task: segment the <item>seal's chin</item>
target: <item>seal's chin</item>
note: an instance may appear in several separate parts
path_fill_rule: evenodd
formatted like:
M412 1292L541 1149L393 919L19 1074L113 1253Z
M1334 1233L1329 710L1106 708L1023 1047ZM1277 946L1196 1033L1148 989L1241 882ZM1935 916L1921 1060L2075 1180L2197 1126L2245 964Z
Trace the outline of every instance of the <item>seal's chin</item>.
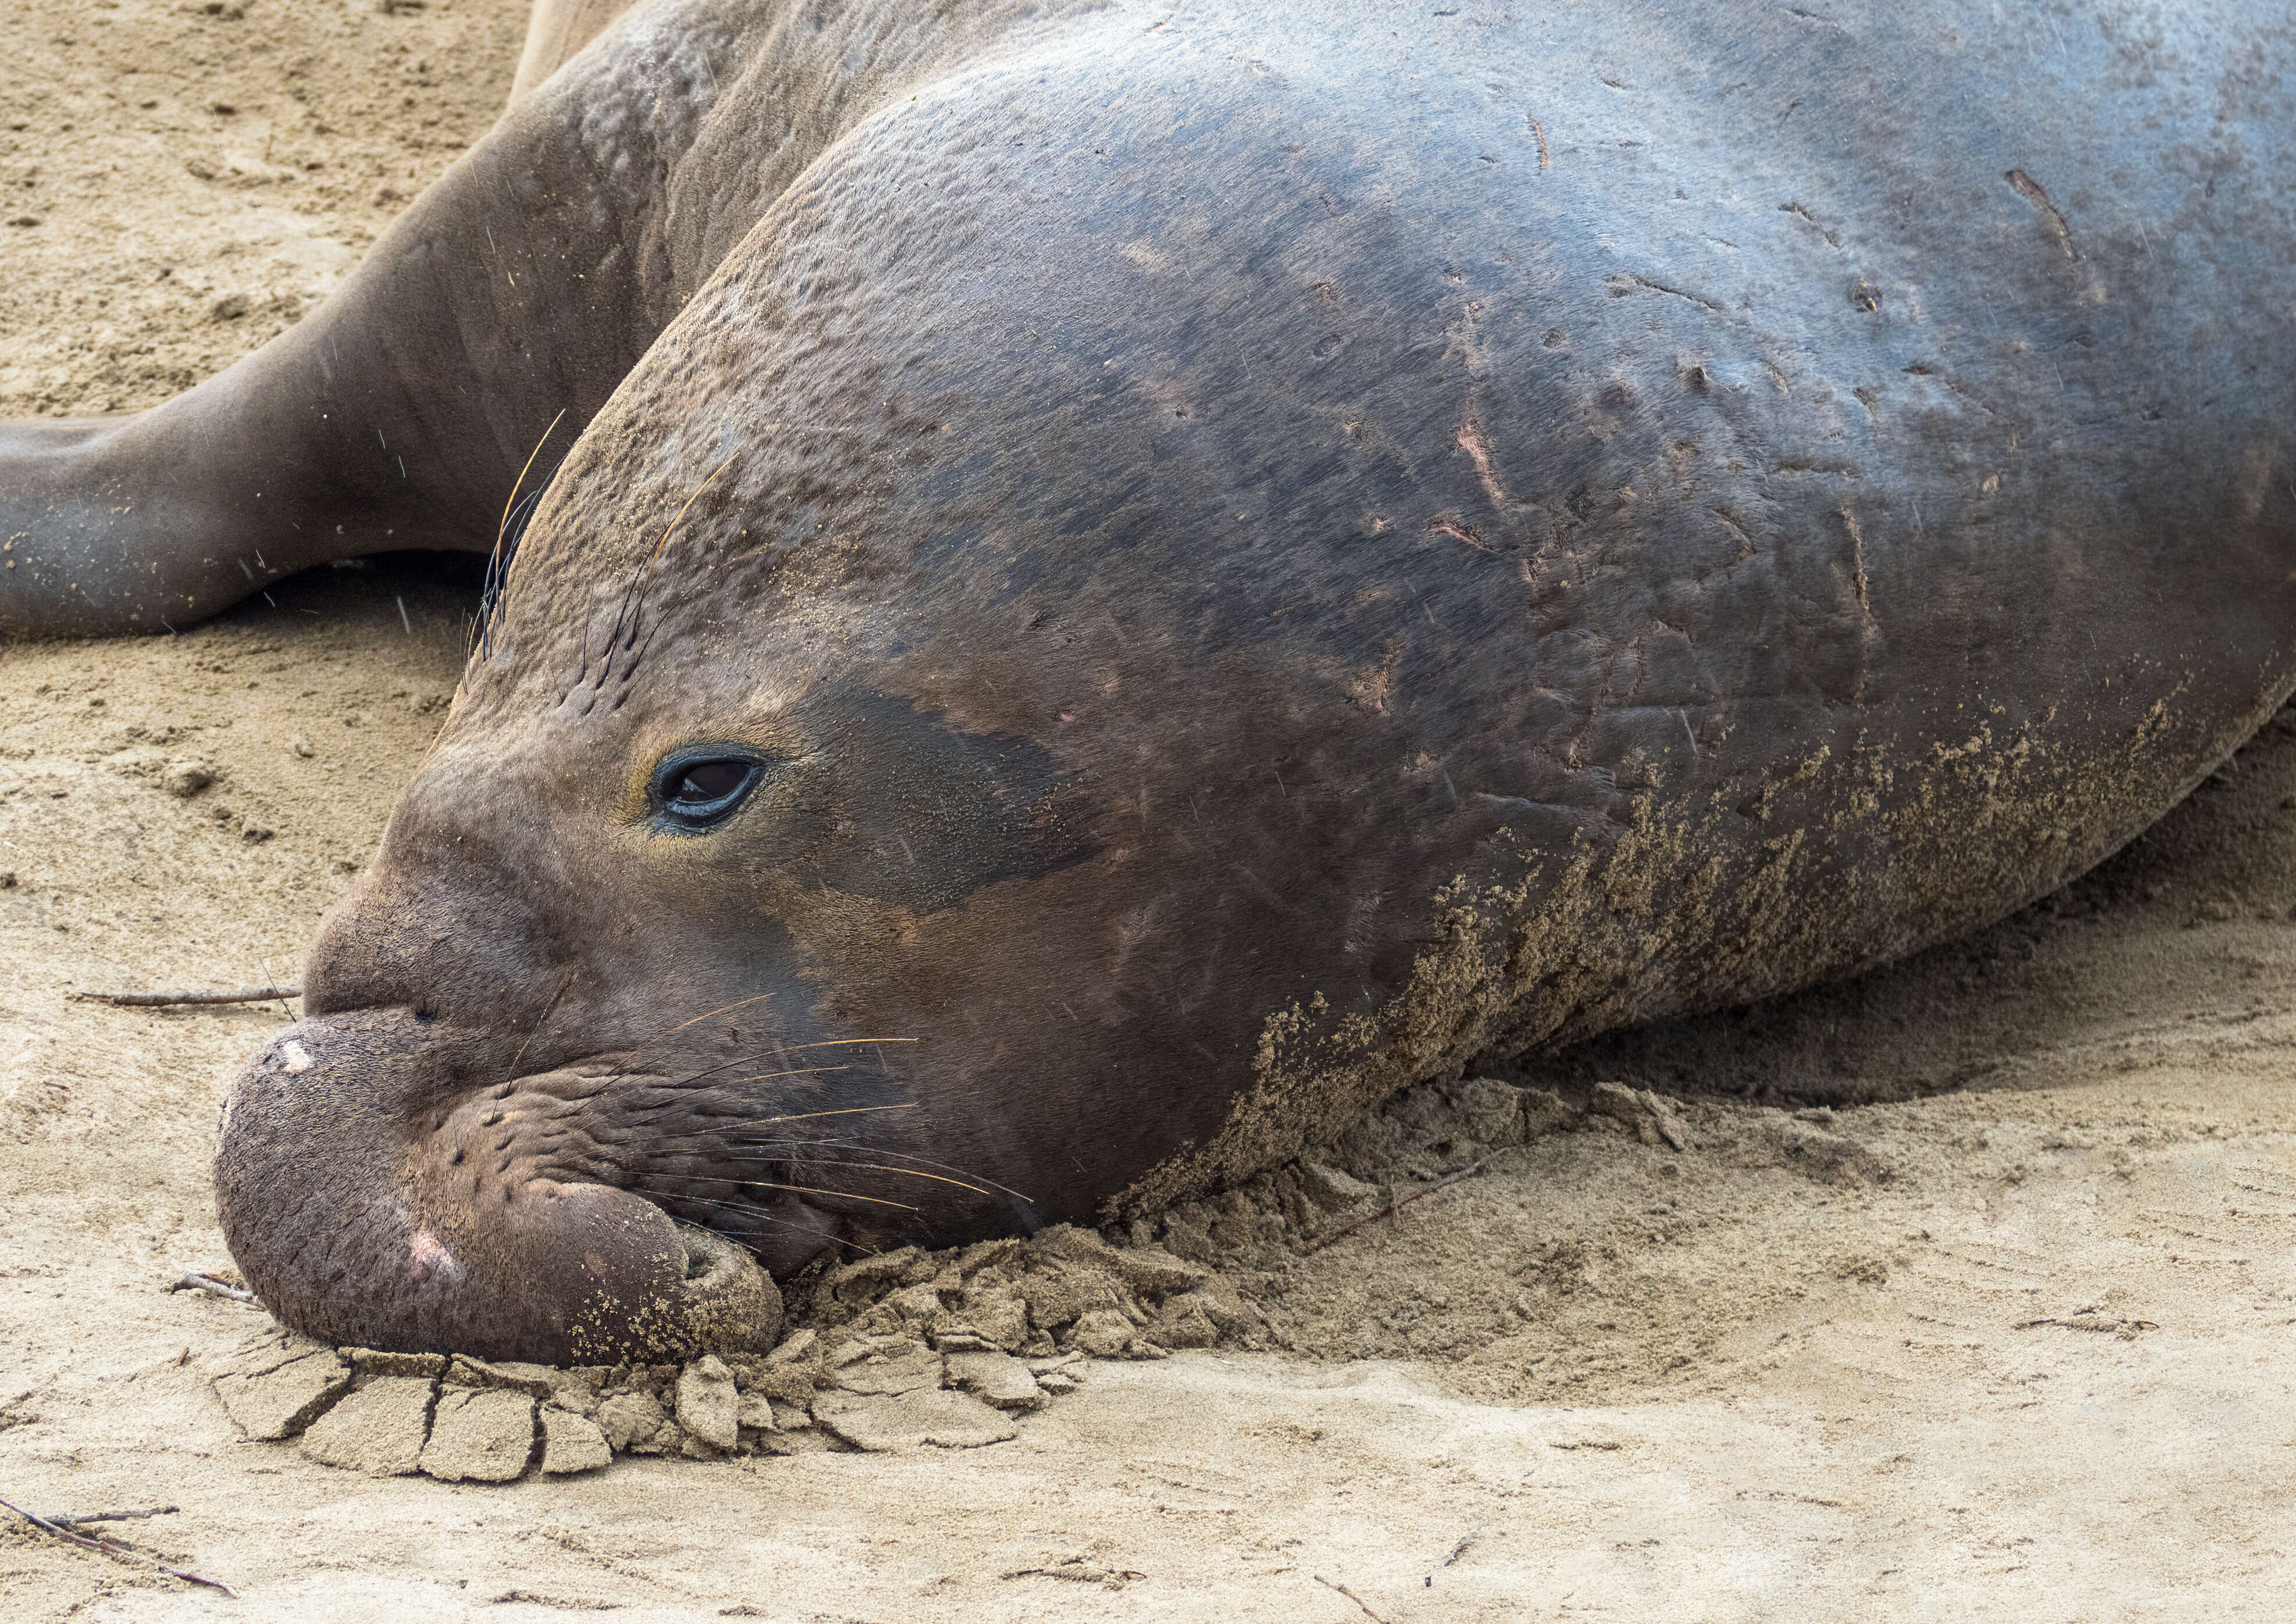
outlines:
M443 1155L427 1130L455 1113L437 1111L441 1076L455 1071L452 1041L406 1010L372 1010L310 1020L282 1031L237 1080L226 1103L217 1167L217 1202L227 1243L256 1294L285 1324L324 1341L391 1350L447 1351L554 1364L671 1359L768 1344L780 1322L779 1292L747 1251L719 1235L678 1224L652 1202L619 1188L514 1167L509 1158L476 1162L466 1146Z

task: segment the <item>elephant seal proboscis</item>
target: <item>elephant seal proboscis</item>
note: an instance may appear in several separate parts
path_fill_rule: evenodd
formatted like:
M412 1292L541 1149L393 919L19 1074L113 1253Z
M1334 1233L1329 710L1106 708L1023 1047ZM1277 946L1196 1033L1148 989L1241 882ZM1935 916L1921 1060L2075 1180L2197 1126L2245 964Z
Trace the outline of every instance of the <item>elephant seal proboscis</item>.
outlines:
M743 1243L779 1275L824 1253L1141 1210L1267 1167L1389 1091L1461 1062L1848 974L1994 919L2098 862L2176 802L2296 685L2296 27L2282 4L2105 5L2058 25L1978 4L1652 4L1404 12L1344 4L838 4L660 0L622 16L523 94L313 317L236 368L141 416L7 431L0 615L16 633L125 631L216 610L246 589L242 553L285 567L409 540L485 549L538 440L554 477L513 549L446 727L308 963L305 1017L257 1057L226 1105L217 1189L233 1252L283 1319L335 1341L546 1359L694 1345L750 1324L696 1226Z

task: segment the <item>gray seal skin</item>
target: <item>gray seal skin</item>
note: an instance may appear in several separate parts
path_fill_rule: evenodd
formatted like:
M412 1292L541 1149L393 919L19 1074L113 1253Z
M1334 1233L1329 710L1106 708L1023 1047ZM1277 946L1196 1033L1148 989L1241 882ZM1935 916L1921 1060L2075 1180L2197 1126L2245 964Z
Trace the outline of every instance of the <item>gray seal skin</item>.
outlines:
M2296 685L2296 40L2283 4L2107 5L2055 23L1983 5L1611 4L1433 14L1342 4L917 8L684 1L628 13L543 83L408 213L331 305L238 369L123 424L17 431L4 462L13 628L111 632L217 609L246 586L234 548L287 568L377 539L487 546L521 463L562 408L575 437L510 561L447 722L307 968L306 1012L241 1077L225 1110L217 1195L233 1253L282 1318L336 1341L551 1359L710 1341L716 1272L690 1285L682 1224L741 1241L776 1275L859 1249L1141 1211L1269 1167L1392 1089L1464 1062L1847 975L1997 918L2095 864L2173 805Z

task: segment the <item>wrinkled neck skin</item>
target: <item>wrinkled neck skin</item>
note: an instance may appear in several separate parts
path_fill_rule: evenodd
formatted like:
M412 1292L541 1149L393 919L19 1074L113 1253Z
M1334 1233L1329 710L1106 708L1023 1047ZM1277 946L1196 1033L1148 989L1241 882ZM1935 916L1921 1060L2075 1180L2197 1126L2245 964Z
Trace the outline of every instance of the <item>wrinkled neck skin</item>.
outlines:
M217 1167L226 1234L257 1292L287 1321L346 1341L545 1357L703 1341L739 1316L678 1225L739 1241L779 1276L820 1259L1136 1210L1281 1161L1346 1112L1472 1056L1807 986L1971 928L2064 882L2154 819L2296 683L2296 338L2288 317L2290 129L2279 113L2243 115L2248 161L2199 180L2183 134L2251 50L2286 61L2285 14L2215 6L2200 67L2126 74L2110 40L2032 41L1972 6L1886 8L1842 30L1753 4L1593 8L1436 32L1341 5L1223 20L1111 5L986 45L862 110L749 218L566 459L514 557L442 734L311 956L306 1008L234 1091ZM748 763L747 796L703 828L665 808L665 774L702 759ZM782 72L763 58L731 70L688 148L739 174L742 75Z

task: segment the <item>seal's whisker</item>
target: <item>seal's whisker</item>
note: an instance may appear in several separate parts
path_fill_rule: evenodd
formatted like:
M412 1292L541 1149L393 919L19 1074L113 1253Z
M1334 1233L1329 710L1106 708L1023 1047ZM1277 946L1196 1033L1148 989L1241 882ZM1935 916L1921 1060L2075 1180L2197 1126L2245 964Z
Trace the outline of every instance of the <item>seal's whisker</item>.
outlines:
M700 1146L756 1150L780 1146L799 1149L832 1148L866 1150L875 1153L901 1155L905 1152L840 1138L796 1136L772 1136L755 1135L750 1130L786 1122L806 1121L817 1118L916 1108L914 1102L906 1104L837 1109L767 1119L741 1119L737 1113L726 1113L730 1119L742 1121L743 1126L731 1133L715 1127L693 1128L656 1136L649 1143L663 1148Z
M832 1149L866 1151L871 1153L893 1156L937 1167L949 1166L890 1147L832 1137L767 1136L753 1134L751 1129L781 1123L808 1120L814 1118L914 1108L913 1104L854 1108L751 1120L732 1135L715 1128L699 1128L659 1135L649 1142L663 1152L769 1150L791 1152Z
M670 1088L680 1088L706 1078L713 1077L742 1063L753 1062L762 1057L766 1051L753 1050L737 1055L718 1064L688 1075L675 1081L656 1086ZM900 1042L918 1042L914 1038L856 1038L822 1041L793 1046L775 1046L773 1053L784 1060L788 1054L820 1047L864 1043ZM776 1077L801 1075L847 1070L850 1067L841 1065L790 1070L772 1073L759 1074L735 1081L763 1080ZM618 1074L627 1078L631 1075L625 1070Z
M874 1255L878 1250L829 1232L813 1227L780 1216L750 1203L703 1196L674 1198L685 1204L719 1210L742 1211L777 1226Z
M637 646L625 669L624 676L625 683L644 660L661 624L661 618L657 616L656 619L646 627L645 641ZM636 639L637 627L634 621L631 633L632 641ZM617 699L615 709L619 708L623 699ZM626 692L622 698L627 698Z
M685 1204L721 1210L742 1212L776 1225L873 1256L880 1255L877 1248L827 1231L812 1227L781 1217L754 1204L726 1199L695 1196L676 1198Z
M661 556L674 530L702 493L724 469L739 455L738 451L729 455L714 468L695 488L662 532L646 562L646 568L650 569Z
M514 482L506 501L498 528L495 557L498 559L503 539L507 533L511 513L527 474L530 472L542 449L565 415L565 408L562 407L554 417L534 446Z
M882 1105L841 1108L750 1120L750 1126L761 1127L822 1118L916 1109L922 1102L911 1101ZM755 1079L732 1079L735 1081L758 1080L798 1073L769 1073ZM814 1070L841 1070L845 1068L821 1068Z
M644 601L638 595L644 583L660 560L675 529L708 487L739 454L730 454L700 482L662 532L645 561L630 577L609 639L599 679L601 689L611 673L616 643L619 640L625 652L636 643ZM635 669L639 660L633 659L624 669L625 681ZM586 671L586 643L584 668Z
M882 1170L948 1184L984 1196L990 1193L987 1189L957 1178L879 1163L841 1161L824 1161L819 1165L831 1168ZM669 1176L681 1179L704 1183L718 1183L743 1185L758 1182L753 1180L699 1174L676 1173ZM732 1156L718 1158L723 1161L755 1162L764 1164L778 1163L791 1159L780 1158Z
M974 1171L886 1146L840 1139L799 1139L748 1141L742 1148L759 1150L785 1146L785 1153L779 1156L744 1156L736 1150L721 1150L724 1139L695 1134L678 1136L659 1142L659 1149L676 1149L678 1140L693 1141L725 1161L761 1162L793 1161L791 1152L816 1152L824 1150L858 1151L939 1169L953 1176L947 1182L978 1180L993 1191L1029 1202L1032 1198ZM873 1163L825 1161L824 1165L869 1167ZM889 1171L910 1171L905 1169L886 1168ZM918 1172L917 1177L937 1177Z
M874 1155L887 1156L934 1168L968 1178L976 1178L998 1192L1025 1202L1032 1199L976 1172L888 1146L852 1141L830 1139L810 1142L818 1147L863 1151Z
M830 1073L849 1070L849 1065L836 1065L800 1068L743 1078L726 1079L728 1084L798 1076ZM727 1068L754 1060L755 1056L744 1055L726 1062L721 1066L689 1075L667 1087L682 1088L685 1086L716 1075Z
M879 1162L823 1159L819 1165L835 1168L887 1171L898 1175L950 1185L983 1196L990 1193L990 1189L961 1177ZM994 1186L1002 1192L1003 1186Z
M831 1117L916 1109L921 1102L906 1102L894 1104L833 1109L761 1119L742 1118L745 1129ZM775 1139L745 1139L739 1142L755 1148L768 1145L812 1146L825 1144L845 1148L872 1148L859 1145L849 1145L840 1141L799 1138ZM668 1146L682 1140L699 1141L713 1145L728 1143L724 1136L712 1129L695 1129L686 1133L665 1136L655 1142ZM740 1113L727 1112L725 1116L740 1118ZM893 1151L884 1151L879 1153L902 1154Z
M507 591L509 567L516 554L513 546L510 561L504 558L505 545L525 480L567 412L562 407L538 439L510 489L498 525L496 540L489 554L481 597L482 611L474 627L473 643L481 655L488 652L500 606ZM547 480L531 495L537 503Z
M873 1204L913 1212L918 1210L912 1204L857 1193L761 1179L742 1180L719 1179L701 1175L690 1176L670 1173L662 1176L672 1180L691 1177L693 1182L731 1183L739 1187L781 1190L791 1193L818 1194L833 1198L863 1201ZM627 1187L641 1194L652 1193L644 1186L635 1184Z
M713 1078L742 1063L754 1063L761 1055L752 1053L737 1055L716 1066L686 1075L673 1081L654 1085L674 1095L708 1079ZM773 1075L790 1076L824 1074L850 1070L849 1066L839 1064L830 1066L798 1069Z
M642 1054L651 1046L705 1021L715 1015L728 1015L738 1008L748 1008L752 1004L763 1004L774 997L782 997L776 992L761 992L758 996L734 1000L732 1004L720 1004L715 1008L708 1008L692 1020L681 1020L669 1029L653 1036L631 1051L631 1054Z
M559 982L550 999L521 1045L507 1070L514 1079L517 1075L519 1064L535 1036L538 1034L567 989L578 973L578 968L569 968Z
M764 993L736 1001L694 1016L640 1044L632 1054L642 1053L652 1045L700 1022L758 1003L770 1000L780 996L776 993ZM915 1042L914 1038L840 1039L794 1046L802 1047L829 1046L838 1042Z
M752 1051L736 1055L718 1065L676 1079L647 1079L622 1068L597 1078L588 1097L611 1087L650 1087L660 1091L666 1096L661 1103L663 1108L679 1102L681 1090L694 1083L716 1076L734 1066L760 1059L765 1051ZM852 1069L847 1064L804 1068L794 1068L729 1080L742 1082L840 1071ZM745 1114L730 1109L718 1111L719 1116ZM830 1046L824 1044L794 1046L799 1048ZM916 1041L912 1039L889 1039L883 1041ZM777 1048L776 1052L785 1055L789 1051ZM868 1109L890 1109L893 1107L875 1107Z

